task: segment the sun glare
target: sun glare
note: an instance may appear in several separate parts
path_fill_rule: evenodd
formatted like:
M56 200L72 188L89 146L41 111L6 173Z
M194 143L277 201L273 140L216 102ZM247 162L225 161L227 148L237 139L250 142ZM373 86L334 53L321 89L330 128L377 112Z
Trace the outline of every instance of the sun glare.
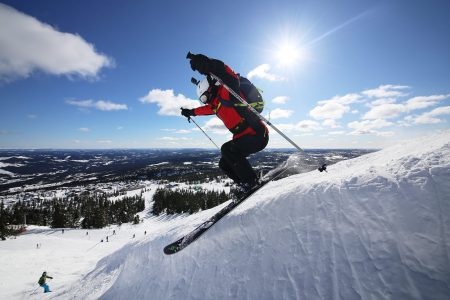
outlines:
M295 44L295 43L290 42L286 42L281 44L278 48L275 53L276 59L280 65L281 66L285 67L290 66L292 66L298 63L302 58L302 49Z

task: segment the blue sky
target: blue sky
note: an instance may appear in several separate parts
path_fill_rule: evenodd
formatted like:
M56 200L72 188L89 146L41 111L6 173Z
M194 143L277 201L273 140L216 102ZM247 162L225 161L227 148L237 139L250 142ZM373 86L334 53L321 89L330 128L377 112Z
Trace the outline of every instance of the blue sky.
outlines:
M119 148L214 147L200 131L178 114L180 106L195 107L199 105L190 77L202 78L190 69L186 56L187 50L221 59L237 72L248 76L262 91L267 105L263 113L300 146L306 148L363 148L384 147L400 140L449 128L450 112L450 1L222 1L50 1L38 1L3 1L0 5L0 148ZM222 143L231 137L216 117L196 117L197 121L217 143ZM290 147L287 143L272 130L269 147Z

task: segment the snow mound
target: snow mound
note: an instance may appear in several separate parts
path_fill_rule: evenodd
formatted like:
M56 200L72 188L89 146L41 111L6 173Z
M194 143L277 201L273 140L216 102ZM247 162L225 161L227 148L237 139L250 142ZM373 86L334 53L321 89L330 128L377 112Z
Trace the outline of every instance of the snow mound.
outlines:
M327 173L312 172L293 176L269 184L210 229L204 236L178 254L167 256L162 253L163 247L195 227L218 208L187 218L185 222L176 222L161 229L155 228L145 240L127 245L100 261L94 270L80 282L61 293L52 296L81 299L326 299L448 299L450 292L450 130L442 133L405 142L393 147L330 166Z

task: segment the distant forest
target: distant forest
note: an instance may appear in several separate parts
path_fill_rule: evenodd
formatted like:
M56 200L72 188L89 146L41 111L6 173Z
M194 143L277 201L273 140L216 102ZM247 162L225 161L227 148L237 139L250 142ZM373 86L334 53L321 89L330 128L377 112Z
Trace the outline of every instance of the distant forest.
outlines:
M106 194L96 194L92 195L88 192L80 194L67 199L55 198L51 200L46 200L42 199L29 201L19 201L7 208L2 201L0 204L0 237L7 236L15 232L7 225L20 224L24 224L25 217L28 225L50 226L53 228L101 228L113 224L118 224L130 222L139 223L139 216L135 214L145 209L145 202L141 194L131 197L124 197L120 200L112 201L108 200Z
M84 193L65 198L43 199L28 201L19 201L8 207L1 201L0 206L0 238L18 233L19 226L14 230L11 225L20 225L25 223L28 225L49 226L53 228L101 228L113 224L118 224L132 222L136 224L140 222L138 212L144 210L145 204L142 194L131 197L124 196L119 200L111 201L106 193L96 193L84 192ZM214 207L228 200L230 196L223 191L215 191L184 189L173 190L166 188L158 188L154 195L153 214L158 215L162 213L171 214L186 213L190 214Z
M220 192L212 191L184 189L173 190L167 189L158 189L155 193L153 198L154 202L153 210L153 214L158 215L162 213L172 214L183 213L187 213L191 214L196 212L214 207L228 200L229 200L229 195L223 191Z

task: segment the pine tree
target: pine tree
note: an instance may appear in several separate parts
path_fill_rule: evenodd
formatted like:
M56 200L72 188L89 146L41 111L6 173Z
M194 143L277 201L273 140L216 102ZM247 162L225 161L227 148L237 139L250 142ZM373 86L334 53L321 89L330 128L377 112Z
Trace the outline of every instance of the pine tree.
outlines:
M0 205L0 238L1 240L5 240L5 238L7 235L7 224L6 211L4 207L4 204L3 199Z
M53 205L54 210L52 216L52 218L51 227L56 228L61 228L65 227L66 219L64 210L58 200L54 200L54 207Z

